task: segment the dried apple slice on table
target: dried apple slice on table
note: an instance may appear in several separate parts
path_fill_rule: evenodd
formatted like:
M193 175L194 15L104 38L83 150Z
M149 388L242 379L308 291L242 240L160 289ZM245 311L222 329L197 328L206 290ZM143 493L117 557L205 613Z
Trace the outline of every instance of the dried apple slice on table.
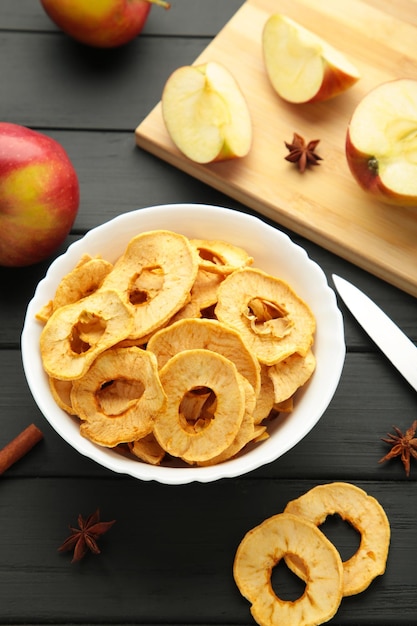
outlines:
M352 525L360 536L360 544L357 550L350 558L343 562L343 595L348 596L360 593L365 590L376 577L382 575L385 571L390 542L391 533L389 521L383 508L377 500L355 485L343 482L335 482L327 484L318 485L296 499L288 502L284 512L302 517L314 523L320 527L329 515L338 515ZM304 578L303 569L298 559L291 556L287 559L287 564L299 577Z
M262 37L262 44L265 67L273 88L285 100L295 103L302 103L327 100L336 96L356 83L360 77L359 71L342 53L323 39L290 18L280 14L274 14L269 17L264 27Z
M237 549L233 566L234 579L241 593L251 604L250 610L254 619L260 626L284 624L288 626L316 626L330 620L338 610L342 597L342 563L336 548L314 524L305 518L287 513L281 513L267 519L247 532ZM287 555L298 557L308 572L305 592L295 601L284 600L275 593L271 580L273 568Z
M246 156L249 151L252 141L252 122L246 100L236 80L227 68L215 61L196 66L183 66L174 71L168 79L163 90L161 102L163 119L170 137L179 150L191 160L200 163L207 163Z

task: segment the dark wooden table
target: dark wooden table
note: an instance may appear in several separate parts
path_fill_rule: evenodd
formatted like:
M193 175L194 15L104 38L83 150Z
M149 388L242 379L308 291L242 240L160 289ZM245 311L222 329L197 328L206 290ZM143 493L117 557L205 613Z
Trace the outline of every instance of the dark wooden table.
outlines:
M377 464L388 448L380 439L395 424L405 430L416 417L417 396L369 340L344 308L347 355L340 387L318 425L297 447L277 461L239 479L175 487L143 482L114 474L79 455L54 432L36 406L26 384L21 362L20 337L25 310L39 280L43 277L50 261L24 269L0 269L1 291L0 318L0 448L33 421L44 432L44 440L0 478L0 624L41 624L252 625L247 601L239 594L232 577L232 562L237 545L246 531L283 508L287 502L317 484L338 480L352 482L379 499L391 521L392 539L386 573L361 594L344 599L332 624L417 624L417 502L416 493L417 463L413 462L410 479L406 479L400 460ZM0 4L0 120L30 126L56 138L66 148L77 170L81 188L81 205L74 229L60 252L90 229L125 211L168 202L204 202L244 210L248 209L135 147L133 130L158 100L165 80L177 66L192 62L243 2L237 0L176 0L170 13L153 8L144 33L130 45L115 51L94 51L78 45L57 30L44 14L39 2L30 0L2 0ZM413 340L417 341L417 300L295 234L289 233L323 268L329 278L334 271L354 282L376 300ZM69 555L56 552L71 523L75 525L78 513L89 514L99 506L103 520L118 520L101 542L102 554L71 565ZM345 558L355 549L356 538L337 520L326 528ZM282 573L281 592L291 595L293 582Z

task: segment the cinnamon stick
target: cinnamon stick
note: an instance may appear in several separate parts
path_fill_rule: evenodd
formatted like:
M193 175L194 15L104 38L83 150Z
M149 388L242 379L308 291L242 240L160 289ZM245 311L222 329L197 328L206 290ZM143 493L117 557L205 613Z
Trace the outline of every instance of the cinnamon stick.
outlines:
M0 475L4 473L7 469L24 456L41 440L43 439L43 433L33 424L31 424L18 435L3 448L0 451Z

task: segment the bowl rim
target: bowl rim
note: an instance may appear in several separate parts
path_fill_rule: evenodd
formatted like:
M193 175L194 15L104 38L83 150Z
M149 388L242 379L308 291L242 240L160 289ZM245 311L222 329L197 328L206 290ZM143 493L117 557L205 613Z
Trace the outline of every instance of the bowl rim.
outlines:
M82 238L72 243L65 252L52 261L44 277L38 284L26 311L21 338L23 368L30 391L42 414L57 433L78 452L110 470L146 481L152 480L166 484L185 484L193 482L210 482L224 478L231 478L248 473L272 462L287 452L303 439L318 422L327 408L338 386L344 365L346 351L343 318L337 304L336 296L320 266L308 256L307 252L276 226L270 225L260 218L234 209L201 203L172 203L145 207L121 214L88 231ZM77 424L53 401L42 365L38 348L41 326L34 316L52 296L61 277L73 268L83 253L100 254L109 260L114 260L130 239L137 233L159 229L171 230L196 238L234 240L237 244L249 250L255 260L253 267L260 267L255 250L262 256L270 243L276 246L273 255L285 256L290 253L291 262L284 270L284 278L307 303L321 322L316 329L315 347L320 340L320 349L332 352L332 367L324 371L319 359L313 376L306 387L298 392L296 409L291 417L301 412L302 416L297 421L299 428L295 434L289 426L291 419L278 426L283 436L278 447L272 437L241 455L220 464L202 467L182 467L156 466L125 457L117 451L99 446L81 436ZM226 236L204 237L195 233L204 221L204 232L214 232L220 225L230 233ZM306 278L299 283L286 277L297 276L296 264L302 262ZM244 245L235 234L240 231L237 225L251 235L251 245ZM309 397L314 395L316 400L313 420L307 409ZM325 378L325 391L316 392L317 382ZM168 225L182 220L185 226L177 229ZM105 252L102 243L103 236L107 238ZM144 224L155 224L153 229ZM308 298L313 292L317 298ZM323 330L327 320L327 329Z

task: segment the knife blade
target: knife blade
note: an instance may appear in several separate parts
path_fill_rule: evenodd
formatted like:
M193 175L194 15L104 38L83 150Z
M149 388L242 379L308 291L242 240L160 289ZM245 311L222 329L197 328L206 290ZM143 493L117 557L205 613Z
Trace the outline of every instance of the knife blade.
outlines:
M332 278L337 291L347 307L362 327L374 342L413 388L417 391L417 347L381 308L364 293L346 280L334 274Z

